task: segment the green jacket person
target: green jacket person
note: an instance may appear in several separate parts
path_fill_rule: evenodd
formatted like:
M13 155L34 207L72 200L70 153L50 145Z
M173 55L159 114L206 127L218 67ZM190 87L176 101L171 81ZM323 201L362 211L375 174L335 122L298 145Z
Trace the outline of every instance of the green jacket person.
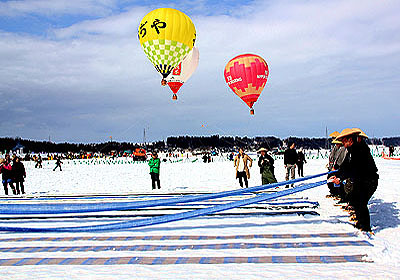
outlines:
M150 168L150 173L152 181L152 189L156 189L156 184L159 190L160 188L160 181L159 177L160 171L160 160L156 151L153 151L151 157L151 158L148 163L148 164Z

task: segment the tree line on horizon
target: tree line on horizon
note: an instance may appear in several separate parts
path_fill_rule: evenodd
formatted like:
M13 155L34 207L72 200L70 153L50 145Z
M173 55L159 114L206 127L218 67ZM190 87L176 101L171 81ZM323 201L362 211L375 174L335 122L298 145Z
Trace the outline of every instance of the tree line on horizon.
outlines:
M270 149L282 149L292 142L296 144L296 147L301 147L305 149L326 149L331 147L331 140L324 138L312 138L290 137L283 139L272 136L265 136L247 137L210 135L212 136L172 136L167 138L166 141L159 141L143 144L128 142L123 142L111 141L100 143L70 143L66 142L62 143L56 143L48 141L40 141L17 138L0 138L0 152L23 149L25 153L31 152L60 153L68 153L91 152L108 154L114 151L121 152L130 150L132 151L137 148L144 148L148 150L156 150L165 151L177 149L188 149L192 150L199 149L217 149L225 151L230 151L239 147L250 149L257 149L263 147ZM376 138L367 140L368 144L391 146L400 146L400 137L390 137L379 139Z

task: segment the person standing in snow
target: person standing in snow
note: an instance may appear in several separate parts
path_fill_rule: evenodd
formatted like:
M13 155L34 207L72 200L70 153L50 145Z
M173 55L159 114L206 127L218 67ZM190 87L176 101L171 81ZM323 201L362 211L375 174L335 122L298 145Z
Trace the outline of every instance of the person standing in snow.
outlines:
M303 167L304 163L307 163L305 156L303 152L303 148L300 148L298 153L297 154L298 157L297 160L298 173L299 177L304 177L303 172Z
M36 160L35 168L42 168L42 159L40 153Z
M2 183L4 188L5 194L6 195L8 195L8 184L12 190L13 194L16 195L16 191L12 180L13 175L12 174L12 167L10 163L10 158L8 154L5 159L0 159L0 172L2 175Z
M331 177L332 181L337 185L346 180L346 186L350 184L351 194L351 204L354 208L356 219L357 221L355 226L363 231L371 231L370 220L370 216L368 206L368 202L376 190L378 185L378 181L379 177L377 168L368 146L364 140L365 134L365 133L356 130L345 128L336 139L341 141L348 152L344 161L335 175ZM360 135L364 135L364 137L360 137Z
M394 154L394 147L392 144L389 148L389 157L392 157Z
M289 146L289 149L285 150L284 155L284 165L286 169L286 173L285 180L288 181L289 179L289 174L291 179L295 179L295 170L298 158L297 153L295 149L295 143L291 143ZM286 188L290 187L287 185L286 184ZM291 185L292 187L293 185L293 184Z
M334 167L338 152L340 147L343 146L341 141L336 140L336 137L341 133L334 131L336 132L331 134L334 138L334 139L331 144L335 144L331 149L328 159L328 163L326 166L328 169L328 171L335 171ZM334 183L329 181L327 184L329 190L329 194L325 197L329 198L335 195L336 195L335 190ZM329 178L333 176L332 174L328 174L327 178L329 179Z
M55 171L59 166L60 171L62 171L61 165L63 162L62 163L61 158L62 157L58 156L56 161L56 165L54 169L52 170Z
M156 151L153 151L151 157L151 158L148 163L148 164L150 168L150 173L152 181L152 188L153 190L157 188L160 189L160 181L159 177L160 169L160 160Z
M244 180L246 188L248 188L248 179L250 179L250 174L249 169L252 165L252 159L246 154L244 152L242 148L240 148L239 151L238 155L235 157L234 161L234 165L236 169L236 178L239 179L239 183L242 188L243 188L243 180Z
M258 166L260 167L260 172L262 181L262 185L270 184L272 183L276 183L277 181L274 175L274 160L268 153L267 155L267 150L268 149L262 148L257 151L261 154L261 155L258 162Z
M24 165L21 161L21 159L20 157L16 157L13 162L12 170L15 183L16 192L18 195L21 194L25 194L24 185L24 178L26 177L26 173Z

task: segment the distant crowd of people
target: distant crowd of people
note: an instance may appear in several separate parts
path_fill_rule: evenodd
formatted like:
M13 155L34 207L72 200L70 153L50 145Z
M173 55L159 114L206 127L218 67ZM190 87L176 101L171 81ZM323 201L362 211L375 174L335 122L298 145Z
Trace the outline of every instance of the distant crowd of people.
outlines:
M42 163L43 161L41 155L37 155L39 156L34 157L35 164L35 168L43 168ZM61 163L62 165L63 163L61 160L61 156L55 156L51 158L56 160L56 165L53 170L54 171L58 168L62 171Z
M299 177L303 177L303 165L307 162L302 148L297 152L294 143L290 143L289 147L284 154L284 165L286 169L286 180L293 179L295 179L295 171L297 167ZM236 172L236 177L239 181L240 186L247 188L249 187L248 181L250 178L250 168L252 167L253 161L251 157L246 154L242 148L239 148L237 155L235 156L233 152L228 155L228 159L233 161ZM274 160L271 155L268 154L268 149L263 147L258 150L259 156L258 165L260 169L261 179L263 185L277 182L274 171ZM152 183L152 189L160 189L160 180L159 176L160 170L160 164L161 162L156 151L152 151L152 158L148 162ZM202 158L204 163L207 163L212 161L210 153L205 153ZM286 186L288 189L289 185Z
M302 147L297 153L294 143L289 143L289 148L285 150L284 155L284 166L286 170L286 175L285 177L286 181L290 179L295 179L295 173L296 167L298 170L298 176L303 178L303 166L306 161L304 153ZM258 165L260 169L261 179L263 185L277 182L275 175L274 160L271 155L268 154L268 149L262 146L257 152L261 154L258 161ZM238 153L234 160L234 165L236 169L236 178L239 179L239 183L241 187L248 187L248 179L250 179L250 174L249 169L252 165L252 159L240 148ZM289 184L285 187L289 188Z

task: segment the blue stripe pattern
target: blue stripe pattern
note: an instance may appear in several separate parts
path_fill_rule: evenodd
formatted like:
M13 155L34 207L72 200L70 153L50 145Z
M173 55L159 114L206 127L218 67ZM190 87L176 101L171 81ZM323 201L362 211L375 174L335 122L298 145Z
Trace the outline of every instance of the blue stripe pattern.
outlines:
M320 259L323 263L333 263L333 261L331 257L329 256L321 256Z
M272 263L283 263L283 259L282 256L272 256Z
M81 263L81 265L91 265L93 262L94 260L95 262L96 258L87 258L86 260Z
M234 263L235 262L235 258L233 257L225 257L223 262L224 264L229 263Z
M29 258L24 258L19 261L13 264L13 266L18 266L22 265L29 260L31 259Z
M211 258L209 257L202 257L199 262L199 264L206 264L210 263Z
M177 257L122 257L100 258L67 258L63 259L55 258L36 258L8 259L0 260L0 266L11 266L34 265L105 265L128 264L141 264L154 265L177 264L219 264L242 263L271 263L275 264L290 263L324 263L328 264L332 263L355 262L369 262L362 259L367 255L350 255L346 256L270 256L248 257Z
M299 263L307 263L309 262L307 257L305 256L296 256L296 262Z
M154 265L159 264L163 264L163 263L165 259L165 257L158 257L154 259L152 264Z
M116 262L121 258L117 257L112 257L114 258L111 258L104 262L104 265L112 265L116 264Z
M67 258L63 260L59 263L57 264L60 265L67 265L73 261L75 259L71 258Z
M0 204L0 212L4 215L27 214L50 214L73 213L98 212L107 211L127 210L159 206L174 205L178 203L183 203L201 201L230 196L239 195L272 188L285 185L299 182L326 175L330 172L326 172L320 174L303 177L283 182L247 188L248 189L240 189L209 194L199 195L194 195L183 197L162 199L142 201L126 202L93 203L62 203L52 204L48 203L44 204L8 204L10 203Z
M186 263L188 259L187 257L180 257L176 260L175 264L186 264Z
M45 258L41 260L34 265L44 265L48 263L50 259L49 258Z
M282 243L232 243L210 244L198 244L176 245L148 245L114 246L97 246L65 247L22 247L17 249L20 249L12 252L17 253L46 252L50 251L55 252L63 251L68 252L83 252L92 251L96 252L103 251L164 251L187 250L196 250L207 249L212 250L221 249L240 249L269 248L273 249L292 248L326 247L351 246L373 246L370 242L362 240L364 241L346 241L324 242L304 242ZM13 247L14 248L0 248L0 251L8 251L4 249L11 251L17 248Z
M142 259L141 257L134 257L133 259L132 257L128 263L129 264L140 264L140 263Z

